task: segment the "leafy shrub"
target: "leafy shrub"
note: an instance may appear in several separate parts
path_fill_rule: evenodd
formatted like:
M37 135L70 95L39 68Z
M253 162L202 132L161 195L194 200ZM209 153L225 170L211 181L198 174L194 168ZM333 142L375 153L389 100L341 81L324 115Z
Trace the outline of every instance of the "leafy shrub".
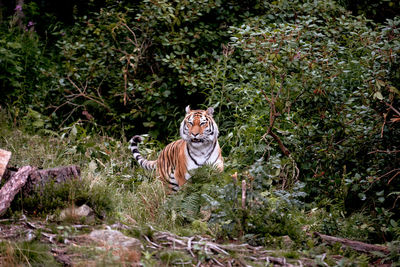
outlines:
M268 167L274 161L280 168L276 176L284 180L292 172L284 172L282 167L291 162L291 169L300 171L299 179L304 182L309 201L320 201L325 198L333 199L349 212L374 205L372 211L383 221L398 218L393 213L382 211L398 204L388 193L397 190L397 186L389 181L400 162L396 153L380 153L376 151L395 151L398 144L399 125L391 107L399 105L399 91L395 86L398 82L398 58L393 52L399 49L398 20L389 21L383 26L372 28L367 26L369 22L361 17L353 17L332 2L296 2L269 3L270 13L249 19L240 27L231 27L232 37L225 58L216 68L216 74L213 91L208 100L212 103L218 103L220 112L217 116L217 121L221 122L222 143L227 154L234 159L234 166L242 168L260 158L268 159L263 164ZM291 153L287 155L268 129L272 129ZM303 7L294 14L292 10L298 6ZM391 116L391 122L384 116ZM378 200L378 191L382 198Z
M13 112L14 118L18 118L27 112L28 108L35 109L36 111L43 112L47 106L48 95L51 90L51 84L49 81L49 70L57 57L53 54L48 54L45 45L37 34L34 27L35 23L25 18L17 12L7 20L1 21L0 26L1 37L0 38L0 84L2 92L2 97L0 100L0 105L9 107L10 112ZM22 8L33 9L35 4L21 7L21 12L26 10Z
M287 235L298 243L304 238L300 225L306 223L301 220L301 215L298 209L302 203L300 199L302 195L295 191L293 193L276 191L268 185L261 190L259 183L250 177L244 178L247 182L247 188L245 208L242 207L242 191L240 182L227 173L219 175L209 167L202 167L194 172L193 176L185 186L175 195L168 198L161 208L161 214L175 225L184 226L191 224L191 231L186 229L185 234L194 234L198 233L209 234L222 238L243 238L254 244L280 244L275 238Z
M195 106L203 103L205 99L205 92L209 92L208 77L213 71L213 66L219 57L218 53L221 43L226 42L229 35L225 30L227 21L235 24L251 13L241 13L249 7L235 1L227 3L216 1L191 1L184 3L161 1L143 1L139 4L126 8L111 6L77 20L72 29L59 31L60 40L57 44L60 50L62 63L53 80L54 85L57 89L56 114L63 119L62 123L82 120L90 124L98 124L104 126L112 133L119 133L122 125L123 131L139 133L148 132L154 137L176 136L176 129L179 125L178 117L182 116L184 107L189 104Z

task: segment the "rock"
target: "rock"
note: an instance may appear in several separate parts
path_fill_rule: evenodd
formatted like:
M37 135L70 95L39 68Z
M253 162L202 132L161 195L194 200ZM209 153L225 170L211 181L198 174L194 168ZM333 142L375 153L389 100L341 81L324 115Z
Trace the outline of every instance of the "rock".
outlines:
M69 219L83 221L86 223L89 223L94 222L95 218L94 210L85 204L84 204L78 208L74 207L70 207L65 209L61 211L59 218L59 219L65 221L63 220Z
M112 247L120 247L128 249L143 249L143 247L141 243L138 239L126 236L120 232L121 231L106 229L108 230L96 230L92 231L89 235L89 237L96 241L105 243L106 244Z
M291 248L294 244L293 240L287 235L281 237L282 239L282 244L287 248Z
M115 223L111 225L110 224L110 228L114 229L125 230L131 229L130 227L126 225L119 222L118 222L116 223Z

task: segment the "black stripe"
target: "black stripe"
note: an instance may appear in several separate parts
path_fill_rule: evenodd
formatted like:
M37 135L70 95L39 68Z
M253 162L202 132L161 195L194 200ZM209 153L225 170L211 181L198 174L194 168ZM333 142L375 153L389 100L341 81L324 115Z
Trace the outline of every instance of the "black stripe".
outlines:
M173 182L171 182L168 178L168 183L172 185L179 186L179 185Z
M218 141L215 141L213 147L213 148L209 154L208 154L207 158L206 162L207 161L215 149L217 142Z
M187 150L189 155L191 159L197 166L202 166L200 165L199 165L195 159L194 159L190 153L189 147L187 147Z

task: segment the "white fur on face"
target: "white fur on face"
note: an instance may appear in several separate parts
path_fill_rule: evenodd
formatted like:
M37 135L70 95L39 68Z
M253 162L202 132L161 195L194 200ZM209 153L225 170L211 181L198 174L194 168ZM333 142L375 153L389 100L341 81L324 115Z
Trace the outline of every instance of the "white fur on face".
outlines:
M187 114L187 115L183 121L181 122L180 131L181 138L192 145L196 147L198 147L214 141L218 136L219 131L217 126L213 120L213 119L209 117L208 120L205 115L202 115L199 120L200 124L205 123L207 123L207 119L208 121L208 126L202 130L204 131L197 136L196 135L196 139L202 140L202 142L191 142L194 137L189 134L190 130L188 124L193 124L194 120L194 114Z

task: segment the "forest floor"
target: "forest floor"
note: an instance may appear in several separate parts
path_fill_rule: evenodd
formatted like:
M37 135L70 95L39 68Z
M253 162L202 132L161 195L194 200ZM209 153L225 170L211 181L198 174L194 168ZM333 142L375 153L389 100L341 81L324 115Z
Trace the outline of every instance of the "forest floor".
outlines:
M296 247L290 239L286 239L286 249L255 246L233 240L228 241L216 240L207 235L185 236L179 236L167 231L156 231L150 227L145 230L119 223L109 224L88 224L64 223L38 218L28 218L23 214L20 218L0 219L0 266L7 266L171 266L396 266L391 262L384 262L381 258L371 257L383 252L372 251L361 253L354 253L354 248L349 247L342 243L330 244L314 234L313 239L318 250L306 250ZM332 244L336 251L342 251L342 255L333 253Z
M137 239L121 233L131 233L135 230L123 224L106 225L56 224L40 219L30 219L24 216L19 219L0 219L0 236L2 252L0 258L1 265L11 266L20 264L30 266L45 264L53 264L67 266L151 266L159 265L200 266L264 266L268 264L286 266L313 266L315 261L304 257L300 258L281 250L268 250L262 247L254 247L244 243L231 242L220 243L213 240L208 236L194 236L190 237L178 236L169 232L156 231L143 234ZM45 258L43 254L53 255L54 260ZM101 232L100 236L92 233Z

